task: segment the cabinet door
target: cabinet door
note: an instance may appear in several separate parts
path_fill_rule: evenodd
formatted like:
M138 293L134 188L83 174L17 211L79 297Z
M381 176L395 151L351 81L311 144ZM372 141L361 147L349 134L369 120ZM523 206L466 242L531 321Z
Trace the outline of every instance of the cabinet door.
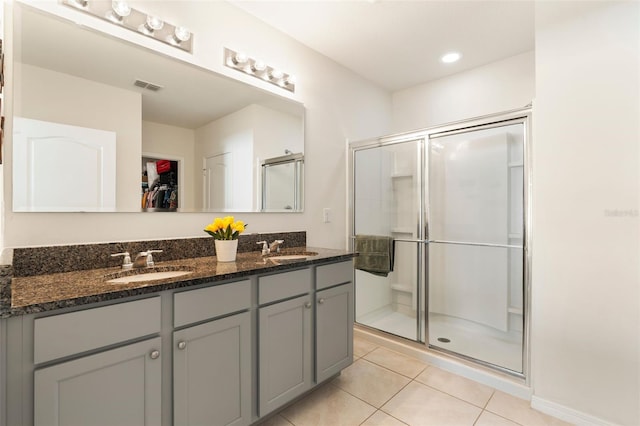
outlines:
M115 425L142 426L153 426L161 424L161 378L160 337L132 344L38 370L34 374L34 426L111 426Z
M353 284L350 283L316 292L316 382L319 383L334 375L352 363L353 357Z
M174 332L173 338L174 348L174 424L182 426L193 425L204 426L249 425L251 417L251 358L250 313L246 312Z
M259 309L259 415L263 416L311 388L311 344L312 340L311 319L311 308L310 295L300 297L268 306Z

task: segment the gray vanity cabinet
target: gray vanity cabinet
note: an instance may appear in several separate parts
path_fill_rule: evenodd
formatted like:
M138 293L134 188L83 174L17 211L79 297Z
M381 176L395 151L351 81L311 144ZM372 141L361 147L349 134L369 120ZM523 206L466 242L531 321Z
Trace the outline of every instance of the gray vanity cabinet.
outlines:
M352 363L353 357L353 283L349 283L316 292L316 364L315 368L316 382L319 383L333 376Z
M342 262L318 266L316 270L316 291L315 295L316 307L315 313L316 357L315 372L316 382L320 383L333 376L352 363L353 359L353 334L354 312L353 265L351 261Z
M263 416L312 388L312 353L313 323L311 295L312 283L311 270L307 268L289 272L260 277L258 281L258 298L260 306L258 310L258 348L259 416Z
M126 425L131 426L153 426L161 424L161 381L160 338L154 338L37 370L34 374L34 425L39 426L69 426L73 425L98 426Z
M33 320L33 355L35 363L33 401L35 426L69 426L74 425L93 426L112 425L155 426L161 424L161 388L162 380L161 337L146 338L160 332L161 304L159 296L145 299L39 318ZM137 343L128 343L137 338Z
M174 424L184 426L197 426L248 425L251 420L251 363L250 312L245 312L174 332L173 339L174 351L173 355L174 399Z
M173 331L173 394L174 426L203 426L248 425L251 421L252 348L251 341L251 280L244 280L221 285L174 293L174 327L189 326Z
M305 266L269 274L247 276L219 283L208 283L195 287L163 291L158 294L43 313L11 317L0 327L0 337L5 336L8 343L6 351L6 377L5 414L0 416L0 425L71 426L172 426L245 426L257 421L334 376L352 362L353 290L353 268L350 261Z
M286 403L311 388L312 382L311 357L312 331L311 298L309 294L305 296L263 307L259 309L259 415L263 416Z

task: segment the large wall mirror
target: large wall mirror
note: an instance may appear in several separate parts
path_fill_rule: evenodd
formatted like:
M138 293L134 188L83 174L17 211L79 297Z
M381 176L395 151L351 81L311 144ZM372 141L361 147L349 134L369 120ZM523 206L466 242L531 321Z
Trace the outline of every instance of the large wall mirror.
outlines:
M303 173L291 174L291 179L272 179L268 185L263 180L263 165L277 158L285 168L304 158L304 108L301 104L105 34L96 32L16 2L14 6L14 71L13 210L18 212L41 211L182 211L246 212L251 211L302 211ZM265 205L263 194L267 189L270 194L283 194L275 204Z

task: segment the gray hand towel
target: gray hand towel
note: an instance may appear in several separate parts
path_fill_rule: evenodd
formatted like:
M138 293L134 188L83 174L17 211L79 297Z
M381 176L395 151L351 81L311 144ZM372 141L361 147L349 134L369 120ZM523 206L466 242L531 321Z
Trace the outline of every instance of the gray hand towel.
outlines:
M354 258L354 268L361 270L380 276L386 277L393 270L394 260L394 242L393 238L385 236L361 235L356 235L355 242L355 251L360 254Z

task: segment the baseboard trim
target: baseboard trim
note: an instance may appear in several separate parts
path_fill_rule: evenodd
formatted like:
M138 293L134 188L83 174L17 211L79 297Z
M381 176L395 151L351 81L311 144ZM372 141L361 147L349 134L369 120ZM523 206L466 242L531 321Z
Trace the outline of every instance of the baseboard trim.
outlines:
M533 395L531 398L531 407L539 411L565 421L582 426L615 426L615 424L591 415L562 405Z

